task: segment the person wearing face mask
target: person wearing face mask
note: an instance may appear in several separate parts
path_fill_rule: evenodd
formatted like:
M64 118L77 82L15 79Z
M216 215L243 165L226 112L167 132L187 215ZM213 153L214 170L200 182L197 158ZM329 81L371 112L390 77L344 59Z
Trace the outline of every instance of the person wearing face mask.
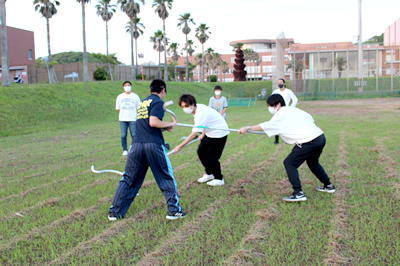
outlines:
M243 127L239 129L239 134L246 134L248 130L257 131L264 131L270 137L278 134L286 143L295 145L284 161L284 165L290 182L294 191L292 195L283 198L284 201L292 202L303 201L307 200L306 196L303 192L297 168L305 161L313 174L318 178L323 185L316 188L318 191L332 193L336 191L324 169L319 162L319 158L322 152L326 142L325 136L322 130L316 126L311 115L297 108L286 106L284 99L280 94L274 94L268 97L267 102L269 110L273 116L270 121L265 122L258 125Z
M179 104L183 109L186 114L193 114L195 126L201 126L215 128L219 129L205 129L193 127L192 132L182 143L173 149L176 153L180 151L180 149L196 137L198 132L202 134L198 137L201 141L197 151L200 160L205 169L205 174L197 180L200 184L206 182L209 186L220 186L225 184L221 169L219 160L223 152L229 131L223 130L229 128L224 118L215 110L203 104L197 104L195 97L189 94L185 94L180 97Z
M278 85L278 89L275 90L271 93L274 94L280 94L284 99L286 106L295 107L298 102L298 100L294 93L293 94L292 90L286 88L286 84L284 79L282 78L280 78L277 83ZM276 135L274 144L279 144L279 136ZM291 100L293 104L289 105L289 104Z
M222 93L222 87L218 85L214 87L214 90L215 96L211 97L209 101L209 105L208 106L214 109L218 112L226 119L226 110L228 106L228 105L227 101L225 97L221 95Z
M111 206L109 212L108 218L111 222L124 217L138 192L143 182L149 167L150 167L157 184L164 195L168 209L166 219L173 220L186 217L186 214L182 210L176 182L168 155L163 136L162 129L172 130L172 127L176 125L177 120L173 117L171 122L162 121L165 113L163 100L167 92L167 87L164 81L160 79L156 79L151 82L150 89L151 95L144 99L141 103L138 109L136 133L128 156L123 176L119 183Z
M121 133L121 143L123 152L122 155L127 156L128 154L127 143L127 139L128 127L129 129L132 140L135 133L137 112L140 102L139 96L131 91L132 85L130 81L125 81L123 84L124 93L119 94L116 100L116 109L119 113L119 118Z

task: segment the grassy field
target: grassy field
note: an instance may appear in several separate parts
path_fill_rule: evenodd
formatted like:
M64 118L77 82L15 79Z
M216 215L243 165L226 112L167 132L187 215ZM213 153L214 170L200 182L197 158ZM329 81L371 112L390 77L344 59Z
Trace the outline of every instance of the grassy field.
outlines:
M90 171L91 164L98 169L112 169L123 171L126 159L121 156L119 125L113 103L121 85L116 83L98 83L96 88L84 88L84 83L77 83L74 88L69 85L57 85L53 91L39 87L11 87L16 91L3 93L2 110L1 131L0 146L0 265L30 264L53 264L172 265L201 264L312 265L316 264L357 265L400 265L400 144L399 140L400 98L301 102L298 107L312 114L318 126L325 132L327 143L321 158L321 163L337 188L336 194L320 193L314 189L320 184L304 164L299 170L304 191L309 200L299 203L286 203L280 199L292 192L282 162L292 148L289 144L273 145L273 138L255 134L241 135L230 133L221 161L226 186L212 187L195 182L204 172L196 154L197 143L185 148L179 153L170 156L178 186L182 206L189 215L184 219L169 221L165 219L167 207L150 170L138 195L123 221L108 222L107 213L120 177L115 174L95 174ZM260 123L271 117L264 103L258 102L256 106L228 108L227 121L231 128ZM195 86L172 84L166 98L175 100L183 91L195 94L201 103L207 103L213 87L201 84ZM190 129L176 127L172 133L164 133L165 140L173 146L180 143L180 137L189 135ZM23 117L13 125L4 125L4 121L11 121L18 103L29 104L29 94L41 109L29 106L24 110L18 110ZM192 123L193 119L176 106L172 108L182 123ZM141 99L147 94L146 84L137 85ZM8 102L3 100L6 93L15 95ZM56 109L68 102L70 106L65 109Z

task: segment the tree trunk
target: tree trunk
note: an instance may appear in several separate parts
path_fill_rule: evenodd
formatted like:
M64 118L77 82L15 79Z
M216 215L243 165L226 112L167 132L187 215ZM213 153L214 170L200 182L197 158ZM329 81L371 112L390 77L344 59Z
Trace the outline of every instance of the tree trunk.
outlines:
M204 42L202 45L202 62L201 67L202 65L201 73L202 71L201 76L201 82L204 82Z
M8 88L11 84L9 69L8 53L7 34L6 17L6 13L5 0L0 0L0 6L1 26L2 31L1 38L1 43L2 63L2 86L7 86Z
M161 59L160 53L161 55L161 51L159 49L159 57L158 72L158 78L161 79L161 75L160 60L161 60L160 57Z
M47 24L47 32L48 50L48 60L47 65L48 63L48 67L49 83L51 84L56 82L54 80L53 69L51 65L49 65L52 61L51 51L50 46L50 35L49 22L49 18L46 18Z
M168 79L168 70L167 57L166 53L167 55L167 40L165 30L165 19L163 19L163 24L164 40L164 63L165 61L164 66L164 79L167 83Z
M88 65L87 53L86 48L86 42L85 23L85 1L82 1L82 16L83 34L83 61L84 79L83 77L84 82L89 82Z
M138 64L137 49L137 38L135 38L135 52L136 66L135 71L136 69L135 75L137 75L138 71ZM143 74L142 72L142 76L143 78ZM136 78L135 79L136 81Z
M109 59L108 43L108 21L106 21L106 51L107 61L110 77L113 82L113 78L111 69Z
M134 57L133 40L133 17L130 17L130 31L131 51L131 66L132 80L136 80L135 65Z
M186 61L186 70L185 81L188 82L189 82L189 66L188 51L188 46L187 41L188 43L187 33L186 35L186 48L187 52Z

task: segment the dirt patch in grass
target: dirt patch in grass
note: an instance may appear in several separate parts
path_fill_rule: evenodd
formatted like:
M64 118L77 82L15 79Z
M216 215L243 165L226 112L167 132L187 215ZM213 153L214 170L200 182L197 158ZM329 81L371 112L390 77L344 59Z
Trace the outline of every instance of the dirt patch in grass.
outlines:
M300 108L308 111L312 114L345 115L350 113L353 114L360 114L373 113L377 111L382 112L400 112L400 98L381 98L377 99L375 98L373 99L353 99L339 100L325 101L321 100L317 101L302 101Z

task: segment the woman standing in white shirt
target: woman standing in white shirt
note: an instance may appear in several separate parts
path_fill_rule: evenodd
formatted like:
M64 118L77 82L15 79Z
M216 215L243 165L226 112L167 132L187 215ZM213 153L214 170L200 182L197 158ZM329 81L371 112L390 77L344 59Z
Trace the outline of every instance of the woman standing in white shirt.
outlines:
M269 111L274 115L271 120L258 125L243 127L239 130L238 134L246 134L248 130L257 131L264 131L270 137L276 135L281 136L284 141L289 144L295 144L291 152L284 161L284 165L290 182L294 191L291 196L282 198L284 201L295 202L308 200L302 190L301 184L297 168L305 161L312 172L321 182L323 186L317 187L317 191L332 193L336 191L324 169L319 163L319 158L322 152L326 142L325 136L322 130L315 125L311 115L297 108L286 107L285 102L282 96L278 94L273 94L266 100L269 107Z
M294 93L293 94L292 90L286 88L286 84L284 79L282 78L281 77L278 81L278 86L279 88L273 91L272 94L280 94L283 98L285 102L285 106L296 107L298 100ZM274 144L279 144L279 137L280 136L276 135ZM289 104L291 99L292 103L290 106Z

